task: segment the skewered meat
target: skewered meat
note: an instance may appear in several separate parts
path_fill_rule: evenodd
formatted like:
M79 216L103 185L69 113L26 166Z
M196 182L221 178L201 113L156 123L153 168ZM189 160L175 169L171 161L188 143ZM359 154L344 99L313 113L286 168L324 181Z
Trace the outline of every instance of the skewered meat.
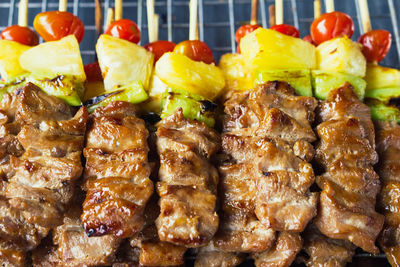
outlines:
M79 217L81 213L80 209L72 208L64 218L64 223L55 230L54 240L54 244L58 245L58 254L63 266L95 266L112 264L115 254L115 252L119 245L120 240L111 235L88 237L84 230L83 231Z
M325 235L331 238L348 240L370 253L378 253L379 249L375 245L375 241L383 225L383 216L375 211L376 196L380 189L379 177L374 171L372 167L379 160L375 151L374 128L370 116L370 109L358 99L351 86L348 84L340 88L331 91L326 101L320 103L318 115L321 123L317 126L316 131L320 139L316 151L316 161L325 169L325 173L317 178L317 184L321 188L319 210L315 222L320 231Z
M182 246L178 246L167 242L160 241L158 236L157 229L155 225L155 219L159 216L160 212L159 206L157 204L157 200L153 197L146 207L144 215L145 221L145 225L142 231L138 233L130 239L130 245L138 250L137 262L142 266L178 266L184 264L184 253L186 252L186 248Z
M382 180L383 184L378 200L378 205L379 209L385 216L385 223L379 239L378 241L392 266L400 266L400 127L395 123L386 123L380 122L376 123L377 135L377 149L379 156L379 162L377 166L378 173Z
M84 188L87 192L86 198L83 204L83 211L81 218L84 229L89 236L99 236L112 233L115 237L121 238L131 236L143 228L143 211L146 204L153 192L153 183L149 178L151 170L147 160L148 148L147 142L148 132L143 121L136 117L136 112L134 106L126 102L114 102L103 108L99 108L91 115L91 119L87 134L86 147L84 151L86 162L84 175L85 181Z
M334 239L329 238L320 233L317 227L313 224L306 229L304 239L305 239L304 250L308 257L301 257L300 260L306 264L306 266L314 267L318 266L323 267L337 267L346 266L346 263L351 262L355 251L355 246L350 242L346 240Z
M238 265L244 261L246 254L242 253L228 252L224 252L217 248L210 242L208 245L199 249L194 266L197 267L233 267Z
M38 245L41 239L45 237L50 229L62 223L62 216L73 195L74 183L82 174L81 154L86 127L87 113L86 108L81 108L73 118L73 110L63 101L48 95L32 84L28 84L24 87L16 90L11 94L6 94L1 103L9 102L8 109L1 114L7 114L7 119L2 120L2 140L6 140L7 148L2 151L1 183L2 191L0 195L0 238L8 243L1 242L0 247L2 258L8 258L5 252L11 243L15 253L8 256L18 255L24 251L32 249Z
M225 104L225 113L222 142L223 153L228 156L228 160L220 166L220 196L222 207L221 223L218 233L214 239L215 247L225 252L252 252L258 266L265 266L272 263L278 266L289 266L300 249L301 239L299 235L294 233L303 231L307 224L316 214L316 207L317 195L309 192L309 188L314 182L314 175L312 167L308 162L313 158L314 150L310 142L315 141L315 136L310 125L314 118L313 111L317 104L316 100L309 97L295 96L293 89L285 83L271 82L246 92L234 93ZM283 231L278 237L275 244L275 231ZM286 256L280 259L275 259L276 255Z
M216 198L218 179L217 171L208 160L219 150L219 135L212 129L208 128L205 124L184 118L181 108L172 115L158 123L157 138L157 145L160 158L160 166L159 175L160 181L157 185L157 190L160 197L160 216L155 220L160 240L188 247L196 247L204 245L211 240L218 227L218 217L216 211Z
M281 232L277 238L276 242L272 248L264 252L259 253L255 253L251 256L255 259L255 266L260 267L288 267L291 265L302 246L302 239L299 233Z

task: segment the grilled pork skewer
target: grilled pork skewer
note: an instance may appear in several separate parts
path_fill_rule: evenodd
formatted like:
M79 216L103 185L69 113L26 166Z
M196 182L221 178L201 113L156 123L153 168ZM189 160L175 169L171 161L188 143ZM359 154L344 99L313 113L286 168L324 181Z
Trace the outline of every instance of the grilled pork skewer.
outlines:
M146 205L153 192L153 183L149 178L151 170L147 158L149 149L147 143L148 133L144 121L136 117L136 110L132 104L125 102L113 102L106 107L96 109L91 116L90 124L87 131L86 144L84 151L86 162L84 174L84 188L87 192L83 207L83 212L81 216L82 224L88 236L100 236L108 234L112 234L117 238L129 237L142 229L144 223L143 212Z
M349 241L368 252L373 253L378 253L379 249L375 245L375 241L383 225L383 216L375 211L376 196L381 188L379 178L372 167L378 160L378 156L375 150L375 137L374 128L370 116L370 109L360 101L349 84L331 91L327 99L319 105L318 115L320 123L315 130L320 138L316 152L316 161L324 168L325 173L317 178L317 184L322 190L320 197L319 211L315 221L317 228L327 237ZM335 246L344 248L347 252L342 253L342 257L336 260L342 267L354 252L354 248L346 243L335 242ZM314 260L309 263L324 262L324 259L317 259L325 253L319 253L317 249L324 249L324 246L316 246L312 241L306 240L306 250L314 252Z
M307 161L312 160L314 151L310 143L316 139L310 124L314 118L313 111L317 104L315 99L309 97L295 96L292 88L285 83L270 82L252 90L233 94L225 104L225 114L222 142L223 152L229 159L219 169L221 175L220 188L220 197L222 204L222 219L219 231L214 240L216 251L253 253L258 266L265 264L277 264L277 266L289 266L301 247L301 238L297 233L303 231L306 225L316 215L316 194L310 193L308 189L314 181L313 169ZM235 254L225 254L227 262ZM275 231L281 231L275 243ZM197 260L198 267L206 259ZM288 245L285 249L284 243Z
M16 266L22 266L24 262L23 252L34 249L51 229L62 223L63 214L72 198L75 181L81 176L82 170L81 155L86 127L87 113L86 108L81 108L73 117L73 110L65 102L47 94L37 87L28 83L25 87L16 90L10 94L4 93L2 100L2 121L1 126L2 130L1 165L1 183L2 191L0 195L0 238L0 256L1 262L10 262Z
M178 109L174 114L164 119L157 124L157 147L160 158L159 182L156 187L160 198L160 216L155 220L160 240L187 247L196 247L204 245L211 240L218 228L218 216L216 212L216 207L218 176L217 170L211 164L209 160L219 149L219 136L216 131L197 121L184 118L182 109Z
M400 184L400 170L399 166L400 158L400 128L398 124L394 122L377 122L376 125L377 136L376 140L377 144L377 149L379 156L379 162L376 169L382 181L382 189L378 198L378 205L379 209L385 216L385 224L378 240L381 247L392 266L398 266L400 261Z

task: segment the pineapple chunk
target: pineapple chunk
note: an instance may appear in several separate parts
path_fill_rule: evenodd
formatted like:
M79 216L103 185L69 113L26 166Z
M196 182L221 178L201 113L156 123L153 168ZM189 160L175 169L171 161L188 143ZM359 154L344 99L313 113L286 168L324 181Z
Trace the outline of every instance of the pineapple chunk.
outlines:
M285 35L274 30L259 28L241 39L240 46L241 53L250 67L254 70L259 71L274 69L311 69L315 68L316 64L315 47L311 44L301 39Z
M229 53L222 56L219 65L219 67L222 71L225 77L226 84L225 86L225 90L230 91L241 90L245 91L253 88L253 84L254 78L251 72L246 65L243 56L240 54L231 54Z
M321 70L328 71L343 73L353 75L359 77L364 77L366 72L366 60L361 51L361 44L353 42L352 40L345 36L339 38L335 38L328 41L324 42L317 47L317 69Z
M78 43L74 35L70 35L59 40L43 43L35 47L31 48L22 54L19 59L22 68L32 73L32 75L38 78L53 78L62 75L76 78L76 82L84 82L86 79Z
M389 68L381 66L374 64L368 64L365 79L367 83L367 87L366 89L367 91L373 89L392 87L400 87L400 71L396 69L392 68Z
M212 100L216 98L224 87L225 85L225 80L222 72L219 68L212 64L208 64L201 62L194 61L187 57L181 54L170 52L163 55L157 62L155 68L155 73L160 79L164 83L171 89L179 89L194 94L200 95L208 99Z
M13 41L4 40L0 40L0 74L3 79L7 81L27 72L20 66L19 59L20 55L32 47L26 46Z
M154 59L154 55L143 47L122 39L103 34L99 39L96 45L96 50L100 66L103 75L106 92L110 92L118 90L122 86L136 81L140 81L146 90L147 90L152 72Z

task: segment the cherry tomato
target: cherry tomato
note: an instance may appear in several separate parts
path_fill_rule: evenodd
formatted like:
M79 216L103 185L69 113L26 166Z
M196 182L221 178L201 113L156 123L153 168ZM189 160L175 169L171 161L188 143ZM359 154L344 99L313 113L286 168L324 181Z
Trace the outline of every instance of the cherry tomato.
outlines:
M360 37L358 41L363 45L362 51L368 62L379 62L383 60L387 54L391 46L392 41L392 37L389 31L383 30L373 30L364 34Z
M9 40L11 41L15 41L24 45L33 46L37 45L39 43L39 39L37 35L37 34L27 27L25 27L17 25L13 25L13 26L8 27L2 31L0 35L1 39Z
M161 41L156 41L145 45L144 48L151 52L155 55L155 63L164 53L168 52L172 52L174 49L176 45L175 43L169 41L163 40L159 40Z
M304 37L303 40L312 44L315 45L311 36L312 35L308 35Z
M197 40L188 40L180 43L176 45L173 51L187 56L193 60L197 61L201 61L207 64L215 63L215 59L214 58L211 50L207 44L201 41Z
M260 25L254 24L256 25L247 24L242 26L236 31L235 36L235 38L238 43L240 43L241 38L242 38L249 33L250 33L261 27Z
M141 37L141 33L136 23L128 19L121 19L119 20L114 22L110 24L110 25L105 33L106 34L126 40L136 44L140 41Z
M68 12L60 11L48 11L38 14L35 18L34 23L34 27L41 37L46 41L55 41L72 34L76 37L79 43L82 41L84 34L84 25L82 21L76 16Z
M94 62L84 66L84 70L86 75L87 81L90 82L103 81L102 73L98 62Z
M311 35L313 40L316 45L318 45L323 42L331 39L337 37L345 36L345 35L349 38L351 38L354 32L354 25L353 21L350 16L341 12L335 11L330 13L326 13L314 20L311 26Z
M294 37L299 38L300 36L299 30L293 26L285 24L278 24L280 25L275 25L270 28L271 29L277 31L286 35Z

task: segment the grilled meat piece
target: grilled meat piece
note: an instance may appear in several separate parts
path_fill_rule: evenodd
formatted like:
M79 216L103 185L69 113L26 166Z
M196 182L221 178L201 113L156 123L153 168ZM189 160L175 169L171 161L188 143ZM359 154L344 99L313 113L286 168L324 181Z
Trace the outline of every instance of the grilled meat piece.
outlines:
M254 259L256 267L288 267L291 265L302 246L302 239L299 234L300 233L281 232L278 237L273 247L268 250L264 252L251 254Z
M89 266L109 265L113 263L115 256L115 252L119 246L120 240L111 235L88 237L81 225L82 225L79 217L81 213L80 208L73 207L66 215L64 218L64 223L55 230L53 241L58 246L57 250L61 265L70 267Z
M184 118L182 111L180 108L172 115L158 123L157 138L157 146L160 157L160 166L159 175L160 181L157 185L157 190L160 197L160 216L155 220L160 240L188 247L196 247L204 245L211 240L218 228L218 217L216 211L216 198L218 179L218 172L211 164L209 160L219 149L220 138L216 131L199 122Z
M320 123L317 127L316 131L320 139L316 148L316 161L325 169L325 173L317 178L317 184L321 188L319 210L315 222L320 231L325 235L331 238L348 240L368 252L377 254L379 250L375 245L375 241L383 225L383 216L375 211L376 196L380 189L379 177L374 171L372 167L379 160L375 151L374 128L370 116L369 108L358 99L351 86L348 84L340 88L331 91L326 101L320 103L318 115Z
M395 123L376 122L377 136L377 149L379 156L379 162L376 169L383 183L381 192L378 198L378 208L385 216L385 221L383 229L378 240L381 247L392 266L400 266L400 127Z
M310 97L296 96L293 89L285 83L277 82L271 82L246 92L234 93L225 104L225 117L223 121L223 132L222 143L223 153L228 156L228 160L222 163L219 168L220 174L220 197L222 206L221 225L214 241L215 246L223 251L230 252L240 252L259 253L254 255L261 267L272 256L284 252L283 240L292 235L288 233L283 233L279 235L274 248L275 231L301 232L316 214L316 206L317 194L309 192L309 188L314 182L314 175L312 167L308 162L313 158L314 150L310 142L315 141L315 136L310 125L314 118L314 110L317 104L316 100ZM281 264L290 265L298 251L301 240L298 235L293 234L300 242L286 242L294 245L286 248L292 252Z
M7 119L2 120L3 135L0 139L5 141L0 149L1 163L0 179L2 191L0 195L0 239L11 243L21 252L35 248L51 229L62 223L62 216L71 200L75 182L82 174L81 152L83 147L84 135L86 128L87 110L82 108L73 116L73 110L63 101L48 95L32 84L28 84L23 88L18 89L11 94L5 94L1 105L10 109L1 113L7 115Z
M136 260L130 263L136 262L143 266L178 266L184 264L184 254L187 250L184 246L179 246L166 242L160 241L155 224L155 220L159 216L160 210L154 195L147 205L144 214L145 224L143 230L135 235L130 240L130 245L136 252Z
M304 262L308 267L344 267L347 263L351 262L355 251L355 246L350 242L346 240L334 239L329 238L320 233L317 227L313 224L306 229L304 236L305 241L303 247L308 257L300 257L300 261Z
M84 188L87 193L83 206L83 211L81 218L84 229L89 236L101 236L109 233L119 238L129 237L142 229L143 225L143 211L146 204L153 192L153 183L149 178L151 170L147 160L148 148L147 142L148 132L143 121L136 117L136 112L134 106L126 102L114 102L105 107L99 108L91 115L84 152L86 163L84 174L85 181Z
M194 266L197 267L233 267L238 265L245 260L246 254L242 253L228 252L224 252L217 248L210 242L207 246L200 248L196 258Z

